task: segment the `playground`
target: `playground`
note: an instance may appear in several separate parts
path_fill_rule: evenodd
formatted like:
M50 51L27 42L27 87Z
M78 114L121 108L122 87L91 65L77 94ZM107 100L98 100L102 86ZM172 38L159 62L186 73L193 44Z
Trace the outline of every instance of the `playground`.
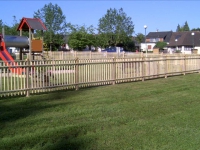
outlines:
M49 79L50 75L42 71L36 73L37 68L32 64L30 63L34 61L35 54L40 54L41 57L44 50L43 43L43 30L47 30L45 26L40 19L36 18L22 18L20 23L17 29L18 32L19 30L19 36L13 35L5 35L5 33L3 29L2 28L2 33L0 36L0 58L1 58L3 62L2 64L2 61L0 66L5 66L8 68L2 68L0 69L2 73L0 77L7 81L7 82L3 84L8 84L9 81L13 82L12 79L17 84L19 79L17 78L24 78L24 80L20 79L20 81L25 81L25 77L26 78L30 78L27 76L25 76L25 74L30 76L36 82L40 82L45 81L45 83L49 81ZM19 58L17 62L14 57L13 59L11 52L9 54L10 48L8 51L7 48L12 47L19 49ZM42 37L38 38L34 37L34 33L36 30L40 30L41 32ZM22 36L23 32L28 32L30 37ZM31 66L28 70L24 67L29 65L31 65ZM24 60L24 54L28 57ZM20 83L21 85L24 83Z
M42 34L46 28L39 19L23 18L20 23L17 29L20 33L20 36L6 35L0 35L0 57L3 61L0 61L0 97L13 96L29 96L33 94L62 90L85 88L86 87L108 85L113 85L126 82L143 81L151 79L166 78L169 76L184 75L188 73L195 73L200 71L200 56L195 54L187 55L148 55L148 57L144 57L144 55L139 54L128 55L124 53L120 54L115 53L115 55L109 53L77 52L67 52L71 54L67 58L66 53L62 52L57 53L49 52L50 59L42 59L42 57L35 56L35 52L46 56L47 53L43 51L43 38L33 38L34 30L41 30ZM9 47L16 47L20 48L19 56L20 60L14 60L13 58L6 48ZM29 32L29 38L22 36L22 31ZM26 53L28 57L27 60L23 60L23 53ZM25 52L24 49L28 49Z

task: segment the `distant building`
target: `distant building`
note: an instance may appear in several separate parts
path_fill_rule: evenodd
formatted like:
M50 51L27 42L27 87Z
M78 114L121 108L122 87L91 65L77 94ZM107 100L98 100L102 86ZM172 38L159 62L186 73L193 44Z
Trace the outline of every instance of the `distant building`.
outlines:
M182 32L173 32L168 45L168 50L169 52L173 52L178 51L185 54L190 54L195 52L196 53L200 54L200 32L198 31L186 31Z
M165 31L161 32L149 32L147 36L146 37L146 44L145 42L141 43L141 51L146 51L147 48L147 51L153 51L154 47L155 47L156 43L160 41L165 42L168 44L170 40L172 33L172 31Z

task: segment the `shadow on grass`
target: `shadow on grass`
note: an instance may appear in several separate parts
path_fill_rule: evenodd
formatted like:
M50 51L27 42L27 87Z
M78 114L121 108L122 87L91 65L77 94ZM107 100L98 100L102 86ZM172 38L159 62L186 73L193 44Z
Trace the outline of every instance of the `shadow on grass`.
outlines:
M33 115L39 113L40 113L40 111L58 106L63 105L70 105L76 103L77 103L77 101L73 101L67 100L74 96L78 94L82 94L83 91L79 91L79 93L78 93L75 91L62 92L64 91L60 92L53 92L40 95L33 95L29 97L19 97L11 98L7 97L3 99L0 100L0 128L2 129L6 123L11 122L13 122L19 119L22 119L29 116L29 115Z
M72 130L67 132L68 133L63 133L62 136L61 136L55 141L48 142L43 145L44 146L40 145L40 149L38 146L39 149L44 150L73 150L88 149L94 149L91 146L94 141L95 138L90 136L82 136L82 131L78 131L80 130L80 126L79 128L75 128L75 126Z
M82 138L82 134L86 129L83 130L81 126L64 127L64 129L58 129L56 128L46 133L39 133L34 135L30 137L26 135L22 138L12 137L9 132L9 128L13 127L12 124L13 122L15 124L19 119L23 119L30 116L35 116L42 112L46 109L54 111L52 108L57 107L55 106L71 105L79 102L77 101L67 100L78 94L83 94L84 91L78 91L80 92L72 91L65 92L53 92L40 95L33 95L29 97L25 97L5 98L0 100L0 139L8 136L10 140L6 141L0 141L0 149L11 149L14 147L16 148L14 149L33 148L45 150L62 150L71 149L76 150L81 149L88 146L88 145L92 140L92 138L87 139L87 137ZM17 136L19 135L14 135Z
M13 149L17 150L26 149L30 149L49 150L71 150L90 149L95 149L94 142L95 138L92 136L88 136L84 134L81 127L74 127L76 126L63 130L55 130L50 132L42 133L39 134L26 137L16 138L10 139L10 140L5 142L5 141L0 142L0 149L5 150L9 150Z

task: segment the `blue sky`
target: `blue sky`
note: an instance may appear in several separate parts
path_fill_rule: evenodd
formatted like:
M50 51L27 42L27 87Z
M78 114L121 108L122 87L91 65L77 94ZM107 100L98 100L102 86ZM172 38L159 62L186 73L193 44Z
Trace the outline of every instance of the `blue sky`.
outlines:
M187 20L190 29L200 27L200 10L199 12L200 1L195 0L191 1L187 0L183 1L173 0L163 1L165 0L127 0L101 0L89 0L85 1L81 0L64 0L60 1L58 0L54 1L46 0L37 0L33 1L27 0L26 1L20 0L1 0L1 14L0 19L5 23L12 26L13 20L13 16L16 16L17 20L19 20L24 17L32 18L34 13L39 9L41 9L44 5L49 3L58 4L61 8L63 12L66 17L66 21L73 24L90 26L91 25L98 27L98 20L106 14L106 11L110 8L114 8L118 9L123 8L124 12L131 18L135 26L135 34L140 33L144 33L144 25L148 25L147 32L164 31L176 31L176 29L178 24L183 25Z

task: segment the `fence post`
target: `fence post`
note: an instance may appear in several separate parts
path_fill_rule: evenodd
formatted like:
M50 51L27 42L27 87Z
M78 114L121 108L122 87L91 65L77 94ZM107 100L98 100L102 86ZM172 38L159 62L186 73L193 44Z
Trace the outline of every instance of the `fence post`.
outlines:
M116 79L116 58L114 56L113 60L112 69L112 76L113 82L112 80L112 85L115 85Z
M75 60L75 65L76 63L75 68L75 85L76 83L75 89L78 90L79 90L79 84L78 86L79 82L79 60L77 57Z
M144 81L144 75L145 63L144 59L145 59L143 55L142 57L142 81Z
M90 59L92 59L92 51L90 51Z
M168 70L167 68L168 64L167 66L168 60L167 62L167 57L166 55L164 59L165 65L165 78L167 78L167 74Z
M52 55L52 51L49 51L49 55L51 59L54 59Z
M62 50L61 53L61 60L64 60L64 55L63 57L64 52Z
M144 55L142 51L140 57L144 57Z
M186 55L184 55L184 74L183 75L187 74L186 73Z
M77 51L74 51L74 58L78 57L77 56Z
M26 63L26 67L25 71L27 72L25 72L26 78L26 84L25 82L26 86L26 97L29 97L30 95L30 91L29 87L30 89L29 80L29 71L30 65L30 61L28 58L27 61L24 63Z

